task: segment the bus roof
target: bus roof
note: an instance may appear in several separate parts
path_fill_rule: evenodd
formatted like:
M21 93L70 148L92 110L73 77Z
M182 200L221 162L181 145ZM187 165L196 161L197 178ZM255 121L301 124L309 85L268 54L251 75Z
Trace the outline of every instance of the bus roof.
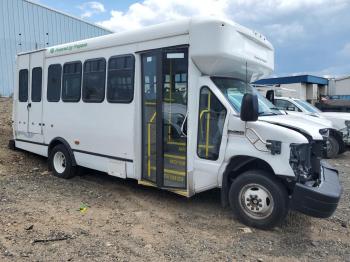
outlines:
M270 42L261 34L228 20L212 18L189 18L150 26L139 29L116 33L46 48L45 57L52 57L118 46L122 46L135 44L135 52L144 51L141 46L139 51L137 43L161 40L165 43L164 39L180 36L185 36L183 44L188 44L191 50L190 54L193 61L199 68L203 74L240 77L246 77L246 71L250 79L255 79L270 74L274 68L274 49ZM247 64L247 68L242 68L242 63Z

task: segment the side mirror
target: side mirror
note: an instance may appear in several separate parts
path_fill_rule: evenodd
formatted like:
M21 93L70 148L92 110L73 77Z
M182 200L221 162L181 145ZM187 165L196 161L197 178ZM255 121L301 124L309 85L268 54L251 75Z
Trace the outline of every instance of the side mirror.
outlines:
M275 102L275 94L274 90L268 90L266 93L266 97L270 102L274 104Z
M287 109L285 110L290 111L296 111L296 108L294 107L287 107Z
M241 107L240 117L242 121L250 122L257 121L258 117L258 100L257 95L248 93L245 93L243 97Z

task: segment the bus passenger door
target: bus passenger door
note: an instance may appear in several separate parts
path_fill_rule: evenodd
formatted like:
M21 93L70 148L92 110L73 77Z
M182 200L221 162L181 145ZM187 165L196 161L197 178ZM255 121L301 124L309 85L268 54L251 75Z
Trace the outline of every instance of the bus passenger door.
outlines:
M29 133L41 134L42 124L42 103L43 69L43 57L44 53L41 51L30 54L30 82L29 87L30 85L30 90L28 100L28 111L29 115L28 128Z
M187 190L187 125L187 84L188 62L188 47L176 47L156 50L142 54L142 121L143 137L142 150L143 154L142 175L142 179L162 188Z

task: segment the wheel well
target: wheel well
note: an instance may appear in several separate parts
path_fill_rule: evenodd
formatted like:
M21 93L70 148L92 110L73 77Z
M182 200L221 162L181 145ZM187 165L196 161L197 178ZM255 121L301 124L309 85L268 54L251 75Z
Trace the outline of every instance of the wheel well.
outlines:
M238 176L244 172L248 171L249 170L263 170L269 173L275 174L271 166L265 161L258 158L255 158L249 157L249 159L242 159L240 156L239 159L231 159L229 166L228 165L229 169L227 170L228 174L228 178L231 182Z
M49 145L48 150L48 154L49 156L51 152L54 147L60 144L64 144L59 140L53 140Z
M271 166L264 160L257 158L249 156L234 156L230 161L225 170L223 174L221 192L221 202L224 207L228 205L228 193L231 185L234 179L238 177L241 174L249 170L263 170L271 174L275 174ZM288 187L285 183L287 182L281 179L279 180L286 186L288 191Z
M61 144L65 146L68 151L70 156L72 160L72 165L75 166L77 165L76 162L73 151L72 150L70 146L66 140L62 138L58 137L56 138L54 138L50 143L48 147L48 156L50 156L50 154L53 148L58 145Z

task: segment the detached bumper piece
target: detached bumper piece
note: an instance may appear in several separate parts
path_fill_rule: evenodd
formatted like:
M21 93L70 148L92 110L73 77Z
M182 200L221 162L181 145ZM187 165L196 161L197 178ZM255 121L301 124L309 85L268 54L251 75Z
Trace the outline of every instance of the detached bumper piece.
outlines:
M330 166L325 162L321 162L321 167L320 182L318 186L315 186L306 184L296 183L292 197L291 202L291 208L307 215L320 218L325 218L329 217L333 214L337 207L341 196L342 190L339 180L338 171Z

